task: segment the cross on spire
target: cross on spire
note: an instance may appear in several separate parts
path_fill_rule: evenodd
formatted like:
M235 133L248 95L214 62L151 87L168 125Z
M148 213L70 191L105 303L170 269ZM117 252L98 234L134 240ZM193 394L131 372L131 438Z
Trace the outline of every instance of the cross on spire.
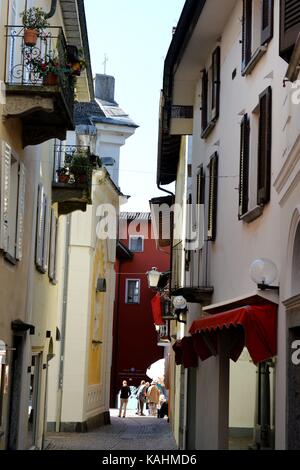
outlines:
M103 64L104 68L104 75L106 75L106 70L107 66L108 58L107 54L104 54L104 60L102 64Z

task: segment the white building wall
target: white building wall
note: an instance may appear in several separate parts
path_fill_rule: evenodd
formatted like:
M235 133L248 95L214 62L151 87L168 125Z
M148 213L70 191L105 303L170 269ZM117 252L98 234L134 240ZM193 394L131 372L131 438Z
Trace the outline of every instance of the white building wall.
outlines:
M221 302L253 291L255 287L250 277L249 269L252 262L257 258L262 257L271 259L280 271L284 259L279 250L282 227L280 220L280 208L278 196L273 185L286 150L283 140L285 133L296 135L299 131L299 118L292 122L292 132L283 130L288 117L290 105L284 105L287 101L287 88L283 88L283 80L286 70L286 63L278 56L279 32L279 2L275 2L274 21L274 36L268 47L267 53L263 56L250 75L246 77L241 76L241 64L242 2L238 1L223 32L220 44L216 43L208 55L209 59L206 65L210 65L211 55L217 45L221 46L221 89L220 116L214 129L205 141L200 137L201 121L201 74L196 88L194 108L193 158L193 174L196 175L198 166L203 163L208 177L207 167L210 158L216 150L219 154L218 204L217 213L217 237L215 242L210 243L209 267L209 284L215 288L211 303ZM248 224L238 220L238 201L240 142L240 123L244 112L251 114L259 101L259 96L268 86L272 86L273 94L272 172L271 193L271 201L264 209L262 216ZM253 417L255 376L250 377L247 373L251 367L241 361L231 366L230 403L238 399L243 401L240 384L246 376L251 397L240 411L230 406L230 427L252 427L254 421ZM284 373L279 370L277 376L277 409L282 406L284 382ZM277 411L277 434L284 434L283 411ZM199 393L206 402L212 390L205 390L204 378L201 382ZM285 333L279 336L279 353L284 351ZM202 420L204 411L199 403L198 421ZM284 321L279 312L279 330L284 329ZM279 359L278 367L283 367L284 360ZM203 436L199 438L202 444L208 437ZM236 69L236 77L232 80L232 73ZM196 194L195 179L194 180L194 195Z

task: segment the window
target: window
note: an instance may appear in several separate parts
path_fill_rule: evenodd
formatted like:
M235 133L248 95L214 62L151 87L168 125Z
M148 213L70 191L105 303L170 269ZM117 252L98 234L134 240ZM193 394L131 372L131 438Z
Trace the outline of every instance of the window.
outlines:
M217 47L212 55L212 63L208 70L202 70L202 106L201 110L202 122L202 138L206 138L214 126L219 116L220 92L220 47Z
M274 0L243 0L243 17L242 40L242 75L249 74L266 50L265 46L269 43L273 36L273 18Z
M262 214L263 206L270 201L271 179L272 114L272 90L270 86L260 95L258 106L253 110L250 121L249 116L245 113L241 125L240 169L239 194L239 218L247 222L250 222Z
M24 226L25 194L25 167L23 163L19 163L17 159L11 154L11 147L3 140L1 150L2 150L0 166L1 177L0 194L0 225L0 248L4 251L6 259L14 263L22 258L22 250Z
M210 158L209 169L209 182L208 205L208 224L207 239L210 241L215 241L216 237L217 210L217 200L218 178L218 154L217 152Z
M293 0L280 0L280 56L289 62L300 30L300 2Z
M197 246L195 246L195 249L202 249L204 242L204 220L205 216L204 215L205 193L205 174L204 169L202 164L197 172L196 183L196 206L195 221L193 226L197 233Z
M39 184L38 188L37 211L36 237L36 252L35 261L37 269L42 273L46 273L48 264L48 204L47 197L45 194L43 186Z
M56 283L56 261L57 243L58 221L58 219L56 218L54 209L51 209L50 235L50 239L49 260L49 266L48 271L49 279L54 283Z
M133 252L143 252L144 250L144 237L140 236L130 236L129 241L129 249Z
M128 304L139 304L140 302L140 280L136 279L127 279L126 282L126 295L125 302Z

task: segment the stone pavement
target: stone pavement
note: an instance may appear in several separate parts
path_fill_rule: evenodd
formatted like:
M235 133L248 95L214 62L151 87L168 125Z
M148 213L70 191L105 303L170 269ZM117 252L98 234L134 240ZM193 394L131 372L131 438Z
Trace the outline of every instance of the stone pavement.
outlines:
M177 446L166 418L162 419L147 416L143 417L136 416L133 410L128 411L126 418L118 418L118 410L110 410L111 420L111 425L103 426L97 429L87 433L47 433L44 448L46 450L176 450Z

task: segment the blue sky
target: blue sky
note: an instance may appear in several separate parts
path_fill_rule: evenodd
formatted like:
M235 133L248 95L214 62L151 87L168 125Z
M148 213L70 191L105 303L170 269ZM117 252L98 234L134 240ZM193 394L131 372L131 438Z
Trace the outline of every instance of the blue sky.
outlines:
M172 29L177 23L183 7L186 0L85 0L85 4L89 36L93 73L103 73L104 69L103 63L105 53L108 57L106 73L115 77L115 99L120 105L140 127L121 150L120 175L120 186L123 193L131 195L129 202L121 210L144 211L149 211L148 199L163 194L156 188L156 171L159 103L160 91L162 87L164 60L172 38Z

